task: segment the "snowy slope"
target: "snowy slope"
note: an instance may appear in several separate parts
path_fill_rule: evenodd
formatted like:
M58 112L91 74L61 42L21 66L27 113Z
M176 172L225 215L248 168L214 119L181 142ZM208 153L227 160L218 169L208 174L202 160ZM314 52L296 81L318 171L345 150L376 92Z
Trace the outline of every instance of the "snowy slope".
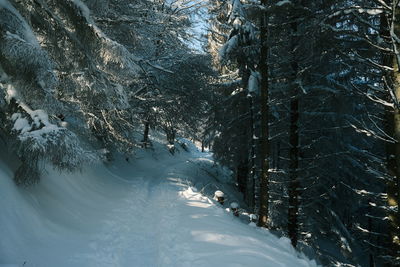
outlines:
M267 231L244 224L210 199L197 192L195 188L188 185L195 175L201 172L196 163L210 160L210 155L200 153L192 148L192 153L182 152L175 157L166 152L140 152L129 162L121 159L111 166L106 167L100 164L78 173L62 175L50 169L39 185L32 188L16 188L11 179L11 170L0 160L0 266L94 266L169 266L173 267L186 266L295 266L317 266L314 262L295 252L287 239L275 237Z

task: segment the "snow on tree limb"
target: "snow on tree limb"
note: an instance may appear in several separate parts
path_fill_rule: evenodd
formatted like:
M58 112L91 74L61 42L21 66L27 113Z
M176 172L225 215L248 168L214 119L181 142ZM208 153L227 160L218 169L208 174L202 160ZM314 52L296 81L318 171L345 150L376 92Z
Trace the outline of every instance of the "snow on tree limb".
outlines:
M54 65L46 52L39 46L38 42L29 26L21 16L6 0L0 1L0 64L9 75L16 77L20 77L29 82L35 82L37 86L47 94L52 94L57 84L57 79L54 73Z

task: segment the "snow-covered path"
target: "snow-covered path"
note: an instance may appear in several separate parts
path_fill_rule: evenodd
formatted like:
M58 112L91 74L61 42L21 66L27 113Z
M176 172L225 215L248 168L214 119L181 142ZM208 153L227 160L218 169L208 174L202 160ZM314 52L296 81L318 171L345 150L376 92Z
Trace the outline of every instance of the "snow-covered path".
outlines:
M279 239L267 231L246 225L188 185L187 180L196 168L192 161L201 160L201 153L186 153L175 157L166 154L156 160L145 154L131 163L120 161L109 167L98 166L80 174L68 175L50 171L38 187L27 189L18 189L9 181L10 172L4 165L0 167L0 207L4 212L0 216L0 264L16 264L15 266L126 266L169 266L173 267L186 266L297 266L317 266L295 252L285 238Z

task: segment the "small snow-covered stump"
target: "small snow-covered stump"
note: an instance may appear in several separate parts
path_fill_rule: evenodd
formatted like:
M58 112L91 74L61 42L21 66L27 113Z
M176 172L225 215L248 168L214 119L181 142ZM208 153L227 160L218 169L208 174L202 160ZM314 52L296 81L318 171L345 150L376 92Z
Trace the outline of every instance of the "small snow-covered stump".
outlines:
M218 190L216 192L215 190L214 197L221 205L223 205L225 200L224 195L224 193L222 191Z
M239 215L239 204L236 202L232 202L230 205L230 207L234 216L238 217Z
M250 222L257 223L258 217L256 214L250 214L249 216Z
M256 223L258 219L258 216L255 214L250 214L249 216L250 222L252 222Z
M250 221L249 225L252 226L256 226L256 224L258 220L258 216L255 214L250 214L249 217Z

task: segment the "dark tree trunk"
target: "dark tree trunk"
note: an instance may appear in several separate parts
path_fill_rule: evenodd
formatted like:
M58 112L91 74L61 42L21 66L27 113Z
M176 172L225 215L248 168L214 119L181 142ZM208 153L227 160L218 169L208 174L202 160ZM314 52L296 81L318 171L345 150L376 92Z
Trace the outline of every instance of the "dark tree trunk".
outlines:
M298 71L299 68L296 55L298 27L297 19L292 17L293 21L291 24L291 49L292 85L293 89L290 105L290 124L289 141L290 145L289 158L289 182L288 195L289 199L288 218L288 235L294 248L297 246L298 238L298 224L299 202L299 179L298 175L299 159L299 135L298 130L299 126L299 93L298 84L296 83Z
M389 206L397 206L397 213L393 212L388 215L391 219L389 242L392 243L391 250L392 257L399 257L400 245L394 241L400 234L400 211L399 207L400 197L400 112L398 102L400 99L400 80L399 63L394 55L387 53L383 55L383 65L389 66L393 66L393 71L386 71L384 76L387 93L387 98L389 102L394 103L394 108L386 107L386 132L394 138L394 143L390 142L387 142L386 147L386 156L388 173L391 180L388 183L388 202ZM394 4L395 1L388 0L387 2L392 3L393 11L392 15L389 18L389 22L385 14L381 14L381 36L387 40L391 39L390 25L392 20L395 19L394 28L394 32L397 36L400 32L400 25L398 21L400 18L400 11ZM396 44L392 42L392 50L396 51Z
M259 220L258 225L261 227L267 227L268 223L269 203L269 175L268 171L269 167L268 155L269 145L269 137L268 114L269 110L268 103L269 96L268 95L269 91L268 86L268 64L267 66L268 50L267 35L268 19L267 12L263 11L260 32L261 49L260 54L259 71L261 75L261 99L260 97L261 105L261 120L260 153L261 166L260 179L260 193L259 197L260 201L259 214ZM268 4L267 0L262 0L261 3L266 10Z
M397 212L394 217L395 217L395 234L398 239L400 236L400 108L399 104L400 98L400 63L398 58L393 58L394 72L394 84L393 88L395 99L395 103L394 107L393 116L391 120L393 122L394 130L394 137L396 142L394 146L394 164L394 168L395 178L393 183L393 187L394 196L397 208ZM392 7L395 11L395 18L394 33L399 37L400 31L400 8L398 5L398 1L396 1L397 5ZM395 250L396 257L400 257L400 245L397 239L396 248L396 252ZM400 48L396 42L397 47L396 52Z
M298 236L298 223L299 201L299 179L298 175L299 157L299 144L298 125L299 115L298 111L299 105L299 101L297 97L291 101L290 128L290 147L289 180L289 187L288 194L289 198L288 221L288 235L294 248L297 246Z
M251 140L251 147L250 160L251 166L250 173L247 184L248 184L247 191L246 196L247 194L247 203L252 210L255 211L255 196L256 174L256 143L257 139L255 133L254 102L253 96L249 93L250 111L250 116Z
M174 128L172 127L167 127L166 129L165 127L166 138L167 136L168 147L171 154L174 154L175 152L175 141L176 133Z
M239 164L237 167L237 178L238 190L242 193L243 193L245 199L247 199L247 180L249 168L248 164L248 160L247 159L239 162Z
M168 128L166 132L167 138L168 143L171 145L173 145L175 142L175 133L174 129L170 128Z

